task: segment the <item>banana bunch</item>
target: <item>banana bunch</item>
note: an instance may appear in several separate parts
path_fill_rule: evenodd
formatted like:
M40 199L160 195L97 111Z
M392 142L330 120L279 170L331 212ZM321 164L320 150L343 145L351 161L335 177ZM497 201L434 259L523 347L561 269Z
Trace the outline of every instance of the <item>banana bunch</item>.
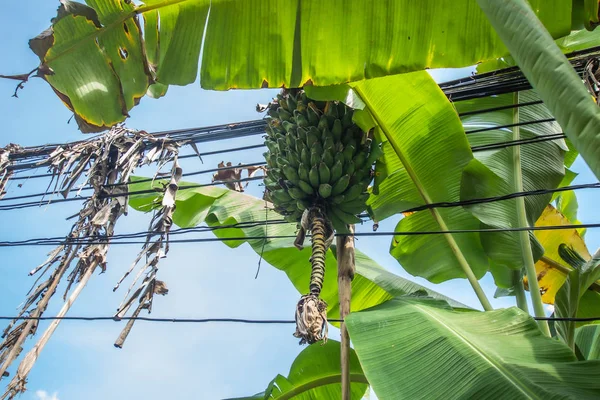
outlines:
M346 225L362 222L356 215L366 210L367 188L372 179L372 165L381 154L381 149L352 121L353 110L342 103L336 102L321 102L309 100L302 89L283 90L268 107L268 119L267 136L265 141L268 151L264 154L268 167L264 182L267 189L267 198L272 201L276 210L291 222L298 222L306 209L317 206L324 211L336 230L343 231Z

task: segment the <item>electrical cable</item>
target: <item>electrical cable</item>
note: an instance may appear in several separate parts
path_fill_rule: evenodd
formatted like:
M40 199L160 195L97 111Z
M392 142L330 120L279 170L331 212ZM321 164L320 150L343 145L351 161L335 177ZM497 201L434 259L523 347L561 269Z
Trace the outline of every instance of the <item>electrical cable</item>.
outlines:
M245 164L234 166L229 166L209 169L187 173L183 173L181 177L186 177L199 175L214 172L237 169L243 169L251 167L263 166L267 163L263 161L264 162L258 162ZM0 201L5 201L25 199L29 198L42 197L53 194L53 192L41 192L43 193L38 193L26 195L16 196L0 198ZM120 183L103 185L102 187L106 188L122 186L133 184L144 183L164 179L158 177L156 178L147 178L128 183ZM69 193L92 190L93 186L87 186L85 187L72 189L67 192Z
M0 205L0 211L4 211L42 206L58 203L87 200L93 196L78 196L80 197L65 198L46 201L39 201L6 205ZM201 184L182 186L177 190L184 190L211 186L222 185L229 183L241 183L258 180L262 180L263 176L258 176L256 177L245 178L234 180L229 180L225 182L220 182L222 181L206 184ZM144 194L159 193L158 190L151 189L149 190L131 192L127 192L119 194L108 194L98 197L101 198L111 198L132 195Z
M563 133L559 133L533 137L533 138L493 143L471 147L472 152L477 152L481 151L502 149L518 145L524 145L567 138ZM257 166L265 166L266 162L256 162L235 166L230 166L197 171L189 173L184 173L182 177L199 175L207 173L238 168L245 168ZM5 201L16 200L39 197L43 197L54 193L47 190L47 192L0 198L0 202ZM69 190L69 193L91 190L92 186L87 186L83 188L77 188ZM118 184L106 185L103 187L110 187L127 185L127 183L116 183ZM243 149L266 147L263 145L254 145L252 146L247 146ZM140 183L156 180L153 178L149 178L135 182ZM190 158L198 155L189 154ZM53 176L53 174L47 174L43 176Z
M266 146L262 144L251 145L219 150L211 151L197 154L195 153L177 156L179 160L184 159L201 157L213 155L229 153L233 152L249 150L253 149L262 148ZM26 176L14 176L9 179L12 181L21 180L38 179L36 178L52 177L56 175L52 173L45 173L47 174L42 174ZM25 170L14 171L17 172L25 172ZM86 169L82 172L87 172L88 170Z
M253 319L231 318L172 318L150 317L128 317L100 316L65 316L61 317L51 316L45 317L17 316L13 317L7 316L0 316L0 320L24 320L47 321L59 320L64 321L111 321L116 322L134 320L150 322L189 323L208 323L212 322L221 323L267 324L295 324L296 320L280 319ZM531 316L534 320L553 321L584 322L599 321L600 317L541 317ZM328 322L345 322L340 319L328 319Z
M358 237L381 236L407 236L430 235L456 234L471 233L488 233L509 232L532 231L542 231L591 228L600 228L600 223L591 223L587 224L573 224L546 226L503 228L461 229L448 230L444 231L405 231L383 232L357 232L353 234L335 233L335 237L345 237L349 236ZM122 241L118 240L114 241L112 237L98 237L93 239L83 238L69 238L58 241L52 242L42 238L40 242L36 242L32 238L25 244L16 244L10 241L0 242L0 247L37 246L81 244L85 245L98 244L123 245L146 244L146 241ZM285 239L295 239L296 235L267 235L263 236L219 237L182 239L177 239L169 240L169 244L178 243L195 243L214 242L237 241L262 240Z
M532 137L534 138L515 140L502 142L476 146L471 147L472 152L476 152L490 150L502 149L514 146L528 144L537 143L562 139L567 137L562 133L558 134L554 134Z
M440 83L439 86L451 101L457 101L473 99L518 91L532 89L529 83L517 66L503 69L459 79ZM153 137L160 138L169 136L173 139L181 141L198 136L197 142L231 139L231 138L264 133L265 119L254 120L206 127L172 130L153 133ZM12 152L9 157L12 162L30 158L39 158L50 153L60 146L68 146L85 141L77 141L72 143L52 144L27 148L17 152ZM600 46L566 54L576 72L581 76L584 72L586 64L590 59L599 56ZM464 116L538 104L542 104L541 100L524 103L471 111L459 115ZM40 167L39 162L27 165L16 164L12 168L16 169L33 168Z

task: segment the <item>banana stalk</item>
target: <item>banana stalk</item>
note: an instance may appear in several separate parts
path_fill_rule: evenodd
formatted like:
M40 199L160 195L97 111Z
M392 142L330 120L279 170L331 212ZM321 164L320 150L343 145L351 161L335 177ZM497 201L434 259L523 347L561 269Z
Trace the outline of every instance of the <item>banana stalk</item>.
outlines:
M296 308L296 331L293 336L301 339L300 344L311 344L321 340L326 342L328 330L327 325L327 303L319 298L324 281L326 253L334 237L332 225L319 207L312 207L304 212L301 221L301 231L298 235L304 237L305 232L311 231L312 253L310 258L311 268L310 292L301 297ZM297 245L301 246L301 242L297 241Z

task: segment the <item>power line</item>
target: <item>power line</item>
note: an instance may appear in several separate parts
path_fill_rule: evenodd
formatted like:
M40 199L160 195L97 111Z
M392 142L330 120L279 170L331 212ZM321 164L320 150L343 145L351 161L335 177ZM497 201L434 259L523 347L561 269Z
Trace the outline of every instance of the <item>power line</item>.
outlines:
M534 138L515 140L509 141L489 144L476 146L471 147L472 152L476 152L490 150L501 149L519 145L529 144L555 140L567 138L562 132L557 134L553 134L533 137Z
M200 175L215 172L238 169L245 169L251 167L266 166L266 162L257 162L239 165L214 168L192 172L182 174L182 177L187 177ZM42 192L40 193L0 198L0 201L20 200L29 198L42 197L53 194L53 192ZM119 183L104 185L101 187L106 188L115 187L141 183L151 182L156 180L160 180L163 178L144 178L146 179L137 180L133 182L125 183ZM93 186L87 186L85 187L72 189L67 192L69 193L92 190Z
M518 67L514 66L491 72L440 83L439 86L451 101L457 101L473 99L517 91L531 89L531 86ZM179 141L196 137L201 141L208 141L229 139L235 137L242 130L246 130L243 135L257 134L248 130L261 129L263 134L266 123L265 119L259 119L206 127L190 128L157 132L152 134L156 138L168 137ZM10 154L10 159L14 161L30 158L40 157L51 154L58 146L67 146L84 142L83 140L73 142L29 147L19 152ZM578 74L582 75L589 59L596 56L600 51L600 46L565 54ZM509 105L465 112L458 115L464 116L533 105L542 104L541 100L511 105ZM38 167L37 163L28 167ZM226 134L233 132L233 136ZM23 166L15 168L20 170Z
M224 154L228 153L248 150L262 148L266 146L262 144L251 145L225 149L206 152L201 153L197 154L195 153L177 156L179 160L184 159L202 157L213 155ZM55 176L57 174L51 173L47 173L45 174L41 174L25 176L14 176L10 178L11 181L24 180L35 179ZM25 172L25 170L14 171L17 172ZM86 169L82 172L86 172L89 170Z
M4 211L27 208L36 207L58 203L87 200L93 196L81 196L79 197L66 198L44 201L38 201L14 204L6 205L0 205L0 211ZM178 190L183 190L220 185L224 185L228 183L240 183L263 179L262 175L255 177L245 178L234 180L228 180L227 182L215 181L214 183L189 185L180 186ZM112 198L133 195L159 193L159 191L154 189L150 189L148 190L144 190L131 192L127 192L119 194L107 194L99 196L99 198Z
M505 195L452 202L440 202L422 205L401 211L402 212L414 212L436 208L445 208L482 204L528 196L543 195L566 191L596 188L600 188L600 182L594 183L567 186L551 189L542 189L519 192L515 192ZM4 211L41 206L45 204L39 202L29 202L27 203L15 204L0 206L0 211ZM110 197L117 197L134 195L160 193L156 190L151 189L147 190L135 191L112 195L100 196L105 198ZM179 187L178 191L224 184L226 182L216 182L211 184L204 184L184 185ZM58 199L51 201L55 203L86 200L92 196L77 197L62 199ZM252 177L229 181L227 182L244 182L263 179L263 177Z
M528 121L523 121L521 122L489 127L484 128L480 128L467 131L464 133L468 135L470 134L502 129L520 126L525 126L534 124L538 124L550 122L554 122L556 118L547 118L543 119Z
M519 145L536 143L561 139L567 137L562 133L517 140L501 142L476 146L472 146L471 149L474 152L501 149ZM184 177L198 175L213 172L266 165L264 161L234 166L230 166L197 171L183 174ZM3 201L17 200L30 198L41 197L52 194L52 192L44 192L33 194L0 198L0 202ZM41 205L39 202L33 202L3 206L0 206L0 211L27 208ZM83 200L91 197L81 196L77 198L49 200L46 205L61 202ZM73 192L86 191L92 189L89 185L88 187L71 189L69 192ZM138 183L149 182L155 180L154 178L148 178L132 183ZM105 187L128 185L128 183L117 183L119 184L105 185ZM256 145L259 147L263 147L263 145ZM260 176L255 179L261 179ZM201 186L193 186L196 187L203 187Z
M296 320L282 319L253 319L231 318L171 318L149 317L123 317L119 318L112 316L67 316L59 317L51 316L45 317L17 316L13 317L7 316L0 316L0 320L27 320L46 321L50 320L73 321L111 321L116 322L133 320L150 322L185 323L232 323L255 324L295 324ZM541 317L531 316L534 320L555 321L582 322L588 322L600 320L600 317ZM341 319L328 319L328 322L345 322Z
M485 109L481 109L472 111L459 113L459 116L462 117L492 112L505 110L524 107L535 105L543 104L543 100L536 100L538 101L522 102L524 103L513 104L502 106L493 107Z
M408 236L431 235L478 233L516 232L525 231L543 231L558 230L592 228L600 228L600 223L592 223L588 224L571 224L565 225L501 228L462 229L458 229L443 231L404 231L382 232L357 232L353 234L337 233L334 236L341 237L352 236L356 237L383 236ZM102 244L121 245L146 244L146 241L115 241L110 237L99 237L89 239L85 238L63 239L59 241L51 242L41 238L39 243L31 239L25 244L10 241L0 242L0 247L37 246L79 244ZM194 243L215 242L238 241L261 240L286 239L295 239L297 235L265 235L263 236L254 236L226 237L222 238L218 237L181 239L175 239L169 240L169 244L178 243Z

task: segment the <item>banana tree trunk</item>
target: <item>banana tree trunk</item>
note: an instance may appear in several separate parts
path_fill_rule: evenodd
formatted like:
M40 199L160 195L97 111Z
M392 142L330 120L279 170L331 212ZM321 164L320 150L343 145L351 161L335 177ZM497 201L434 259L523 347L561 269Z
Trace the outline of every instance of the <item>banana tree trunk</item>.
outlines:
M350 313L351 299L351 283L354 277L355 267L354 236L338 236L336 241L337 247L338 279L338 289L340 308L340 319L344 320L346 316ZM351 400L350 379L350 340L345 322L341 322L341 366L342 400ZM355 230L354 225L349 225L349 234L353 234Z

